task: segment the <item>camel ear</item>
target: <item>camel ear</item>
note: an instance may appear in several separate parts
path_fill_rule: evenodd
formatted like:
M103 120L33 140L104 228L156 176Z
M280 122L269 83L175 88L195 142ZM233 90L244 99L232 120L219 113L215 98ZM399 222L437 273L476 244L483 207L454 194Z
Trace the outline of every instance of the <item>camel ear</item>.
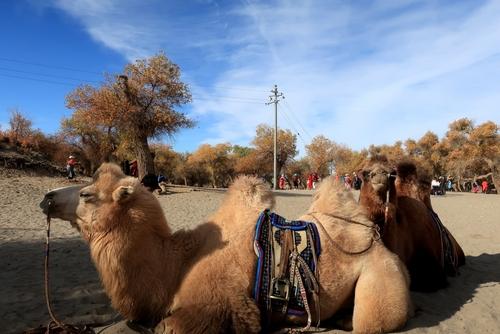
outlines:
M113 191L112 197L115 202L123 202L127 200L133 194L134 190L135 189L131 186L121 186L119 187Z

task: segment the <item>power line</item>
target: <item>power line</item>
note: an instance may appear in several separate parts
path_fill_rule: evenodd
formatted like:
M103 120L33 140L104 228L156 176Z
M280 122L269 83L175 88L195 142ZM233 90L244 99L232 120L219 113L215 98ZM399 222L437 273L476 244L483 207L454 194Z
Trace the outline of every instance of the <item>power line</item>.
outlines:
M206 96L211 97L215 99L219 98L223 99L227 98L232 99L236 99L244 101L253 102L258 102L259 104L263 104L262 103L260 99L247 98L245 97L231 96L226 96L210 95L202 94L204 95L200 95L200 97Z
M95 72L86 70L69 67L67 67L52 65L40 63L31 62L13 59L2 57L0 57L0 60L14 63L30 65L42 67L55 69L68 71L72 71L86 73L98 75L102 75L102 73Z
M198 96L194 95L193 98L195 100L215 101L220 100L229 102L262 105L263 103L258 100L244 97L234 96L212 96L208 95L202 96ZM0 76L15 79L32 81L50 84L55 84L73 88L78 85L87 83L89 82L82 81L79 83L69 82L50 80L25 76L4 73L0 73ZM37 75L44 75L36 73L27 71L16 70L12 70L16 72ZM78 81L78 79L74 78L70 78L66 77L68 79ZM52 77L57 78L63 78L65 77L53 76ZM0 67L0 70L7 70L5 69ZM52 76L48 75L46 76L50 77Z
M308 132L298 119L299 118L296 118L292 110L290 105L285 101L284 102L285 107L289 110L291 115L292 115L296 122L308 137L309 137L311 141L313 138Z
M237 99L238 98L229 98L231 97L223 98L218 97L214 98L204 97L199 97L193 96L193 101L199 100L216 102L218 100L229 102L241 103L248 104L263 105L263 103L261 102L250 101Z
M211 89L212 88L220 88L224 90L234 90L251 92L262 93L266 93L266 91L265 90L249 88L230 87L226 86L216 85L211 86L201 85L195 84L197 85L193 85L194 87L207 88Z
M76 78L70 77L47 74L38 72L34 72L8 68L0 67L0 70L14 72L41 76L50 77L58 79L73 80L73 81L86 82L101 83L100 81L90 80L84 80Z
M0 73L0 76L18 79L33 81L41 82L45 83L62 85L67 86L77 86L78 84L76 83L62 82L47 80L36 78L25 77Z
M307 144L301 135L299 131L295 127L292 123L288 115L283 111L282 115L284 115L288 122L290 126L295 132L304 145L308 145Z

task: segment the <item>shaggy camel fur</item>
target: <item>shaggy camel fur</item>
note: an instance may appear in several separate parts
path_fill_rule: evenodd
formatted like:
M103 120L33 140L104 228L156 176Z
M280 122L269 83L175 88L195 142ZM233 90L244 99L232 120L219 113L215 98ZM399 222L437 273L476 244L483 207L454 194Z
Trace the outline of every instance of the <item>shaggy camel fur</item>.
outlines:
M411 276L411 289L419 291L434 291L447 285L446 268L443 257L443 247L440 233L432 216L432 209L429 192L427 185L430 184L423 175L419 178L416 174L418 169L414 163L407 161L400 163L397 167L397 175L385 156L378 156L370 160L366 165L363 171L363 183L360 195L360 203L365 209L370 219L377 223L381 228L383 240L388 249L397 254L407 266ZM455 250L459 265L463 264L465 260L463 252L453 236L449 233L450 238ZM388 192L389 190L389 200L386 204Z
M158 201L136 178L126 177L115 164L103 164L95 175L95 182L89 186L76 186L57 189L47 193L41 205L46 214L48 210L48 201L52 200L54 205L50 212L52 217L67 220L76 225L84 240L89 244L91 255L100 275L103 285L115 308L126 318L136 320L146 325L156 323L164 318L182 278L194 263L218 247L222 247L219 228L210 223L203 224L191 231L171 232ZM206 235L210 235L210 242L206 242ZM203 243L204 249L199 248Z
M260 213L274 204L272 193L263 182L255 178L241 177L232 185L220 209L204 224L192 231L171 233L158 202L153 195L139 185L137 180L124 176L116 165L104 164L99 170L93 184L84 188L75 187L73 191L79 191L80 199L74 213L57 211L71 206L58 204L73 196L59 197L63 190L48 193L41 205L46 212L49 198L57 204L50 214L77 223L85 240L89 243L92 257L101 276L104 286L114 305L126 318L153 322L165 317L154 330L158 333L217 333L221 332L256 333L261 331L261 313L251 296L256 264L253 242L255 224ZM353 330L357 333L377 333L391 331L404 326L410 312L410 303L407 274L403 264L376 239L371 222L367 220L351 195L335 188L331 179L321 186L308 213L301 218L317 222L322 242L322 252L319 262L321 319L326 319L354 301ZM341 215L372 227L349 223L331 215ZM360 254L347 254L368 249Z

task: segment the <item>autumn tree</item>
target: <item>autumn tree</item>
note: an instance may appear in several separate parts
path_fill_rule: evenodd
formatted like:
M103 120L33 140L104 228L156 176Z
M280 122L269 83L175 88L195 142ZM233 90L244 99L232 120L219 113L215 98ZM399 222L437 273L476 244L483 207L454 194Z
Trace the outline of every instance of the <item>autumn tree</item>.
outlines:
M64 118L61 122L61 128L60 132L61 136L77 150L80 152L80 163L84 165L86 170L92 174L102 162L114 161L113 156L121 142L116 128L111 122L107 123L96 124L88 119L89 114L85 111L81 110L76 110L70 118Z
M352 150L346 146L342 145L336 144L333 153L333 163L335 170L338 175L350 174L357 171L362 168L364 162L368 156L368 150L361 150L360 152Z
M232 147L229 143L224 143L222 144L218 144L214 146L207 144L202 145L189 157L188 162L191 165L198 165L199 168L205 169L208 173L212 187L227 187L234 176L234 160L230 154Z
M312 170L318 173L320 177L324 177L329 174L329 167L333 160L333 153L335 144L329 139L322 135L320 135L313 138L310 144L305 147L310 166Z
M305 188L305 183L308 175L311 171L312 169L310 164L310 160L306 157L303 157L303 158L295 160L295 159L289 162L287 166L287 171L288 176L293 176L294 174L298 175L301 181L301 186Z
M180 79L180 70L178 66L170 61L162 52L150 58L138 60L134 63L126 65L122 74L117 76L107 76L105 82L97 88L88 85L80 86L66 97L67 107L83 114L89 125L100 127L107 127L116 128L119 136L129 141L137 159L140 178L148 173L155 173L154 161L149 147L148 140L161 137L163 135L171 135L181 128L193 126L193 121L181 112L177 111L176 108L191 101L191 95L187 86Z
M169 182L176 183L178 179L176 172L180 165L184 163L184 162L180 154L176 152L168 145L160 143L155 143L151 145L151 149L154 154L155 171L159 174L164 175Z
M387 157L390 162L395 162L401 159L405 154L402 141L397 141L392 145L383 144L385 145L370 145L368 148L368 155L370 156L383 155Z
M256 129L256 135L252 142L255 148L256 157L263 165L262 171L268 174L272 174L273 168L274 140L274 129L269 126L264 124L259 124ZM282 170L291 159L296 156L298 152L296 146L296 135L291 132L290 130L278 129L277 142L277 171L279 174Z
M32 126L32 121L26 117L16 108L9 111L11 115L9 121L10 129L6 132L11 141L15 144L19 143L27 138L31 135L33 131Z
M471 162L471 169L478 174L490 174L496 189L500 189L498 186L500 186L500 137L498 133L499 127L496 123L489 121L474 128L470 133L466 146L468 146L469 161ZM478 166L474 168L474 163Z
M232 150L232 154L235 161L234 169L236 174L255 175L262 175L265 171L269 171L269 166L266 165L266 163L260 160L258 152L255 148L234 145Z

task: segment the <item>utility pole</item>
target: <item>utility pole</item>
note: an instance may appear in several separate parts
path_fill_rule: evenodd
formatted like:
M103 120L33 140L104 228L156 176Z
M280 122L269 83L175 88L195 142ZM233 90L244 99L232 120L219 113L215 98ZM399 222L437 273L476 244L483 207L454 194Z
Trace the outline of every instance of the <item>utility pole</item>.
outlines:
M270 102L266 103L266 105L274 104L275 108L274 107L275 112L274 137L274 157L273 180L273 189L276 190L277 178L277 123L277 109L278 103L280 100L285 98L282 92L278 92L277 85L274 85L274 89L270 91L274 95L270 95L269 98Z

